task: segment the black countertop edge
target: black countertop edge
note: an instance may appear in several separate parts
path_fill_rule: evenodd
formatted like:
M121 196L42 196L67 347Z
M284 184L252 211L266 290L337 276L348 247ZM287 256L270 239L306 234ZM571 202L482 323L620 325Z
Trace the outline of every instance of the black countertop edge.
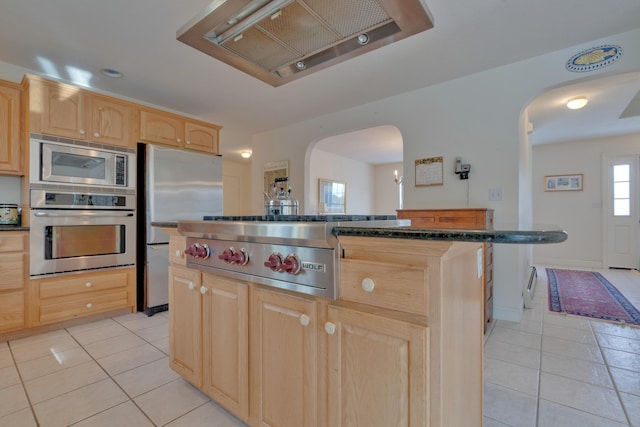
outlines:
M530 244L561 243L569 237L566 232L559 230L522 231L518 230L461 230L427 229L403 227L376 228L340 226L333 228L333 235L338 236L348 236L371 237L425 240L501 243L512 244Z
M30 227L11 225L0 225L0 232L5 231L29 231Z

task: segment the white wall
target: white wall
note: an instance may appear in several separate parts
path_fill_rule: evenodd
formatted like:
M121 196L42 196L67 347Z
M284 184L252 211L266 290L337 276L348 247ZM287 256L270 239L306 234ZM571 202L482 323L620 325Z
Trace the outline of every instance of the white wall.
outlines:
M399 208L399 186L394 181L394 171L397 170L400 177L404 175L403 163L391 163L389 164L375 165L374 170L375 180L374 185L375 193L375 200L373 214L380 215L396 215Z
M374 169L371 165L344 157L315 148L312 153L308 175L311 184L304 203L300 202L304 205L303 212L310 215L318 214L318 179L328 179L346 183L346 214L370 214L374 208ZM301 191L295 194L294 198L303 197L304 186L297 186Z
M563 243L554 245L536 245L533 249L534 262L541 264L563 265L587 268L601 268L603 263L602 214L603 203L602 196L602 154L640 154L640 133L622 136L584 140L562 143L533 146L533 222L540 224L556 224L566 231L570 237ZM583 191L567 192L544 192L544 176L549 175L572 174L584 173Z
M304 182L306 203L313 184L307 174L313 145L323 138L345 132L391 123L401 131L404 145L404 175L407 183L414 183L414 159L437 156L444 156L444 185L433 187L416 187L410 184L405 186L405 208L426 208L484 207L495 209L495 222L497 227L516 224L530 216L530 186L520 186L520 181L530 175L530 154L520 152L526 148L526 134L523 130L524 122L521 114L528 103L545 90L582 77L564 70L565 60L577 52L600 44L619 44L629 53L640 48L640 29L461 78L277 129L254 135L252 142L254 156L263 162L290 160L290 175L294 182ZM526 283L531 248L525 245L496 245L494 275L494 314L497 319L519 320L522 312L522 289ZM612 66L592 73L594 77L640 69L640 57L630 55ZM470 180L461 182L452 170L457 155L472 165ZM254 195L260 192L261 165L253 164L253 181ZM491 188L503 189L503 201L489 202L488 193Z

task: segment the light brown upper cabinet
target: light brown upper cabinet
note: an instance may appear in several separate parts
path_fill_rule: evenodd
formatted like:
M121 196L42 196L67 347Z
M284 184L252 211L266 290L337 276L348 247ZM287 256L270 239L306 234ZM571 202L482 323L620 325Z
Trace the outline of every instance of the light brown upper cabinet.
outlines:
M28 82L30 109L30 131L40 133L80 140L91 141L116 146L127 147L132 144L130 121L133 111L132 104L110 97L93 93L68 84L47 80L32 76L27 76Z
M20 101L21 91L18 85L8 82L0 80L0 174L7 175L22 175L22 167L20 153Z
M159 110L146 108L139 110L139 141L155 144L158 144L208 153L218 154L219 150L218 140L220 127L207 123L189 119L183 117Z

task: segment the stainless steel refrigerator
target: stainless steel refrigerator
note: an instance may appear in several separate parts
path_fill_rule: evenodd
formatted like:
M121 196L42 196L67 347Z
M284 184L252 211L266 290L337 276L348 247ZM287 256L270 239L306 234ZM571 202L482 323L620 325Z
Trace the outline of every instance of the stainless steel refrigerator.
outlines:
M179 220L202 220L204 215L222 215L223 192L222 181L222 158L219 156L146 144L138 144L137 171L139 187L137 192L138 206L138 242L145 243L138 246L138 264L137 281L138 311L145 311L148 316L168 309L168 267L169 263L168 234L157 227L150 226L152 222L175 222Z

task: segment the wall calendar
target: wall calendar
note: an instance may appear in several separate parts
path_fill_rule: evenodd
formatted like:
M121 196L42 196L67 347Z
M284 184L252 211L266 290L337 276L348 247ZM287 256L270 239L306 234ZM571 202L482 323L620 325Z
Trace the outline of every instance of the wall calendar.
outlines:
M424 158L415 160L415 186L424 186L443 185L443 156L438 157Z

